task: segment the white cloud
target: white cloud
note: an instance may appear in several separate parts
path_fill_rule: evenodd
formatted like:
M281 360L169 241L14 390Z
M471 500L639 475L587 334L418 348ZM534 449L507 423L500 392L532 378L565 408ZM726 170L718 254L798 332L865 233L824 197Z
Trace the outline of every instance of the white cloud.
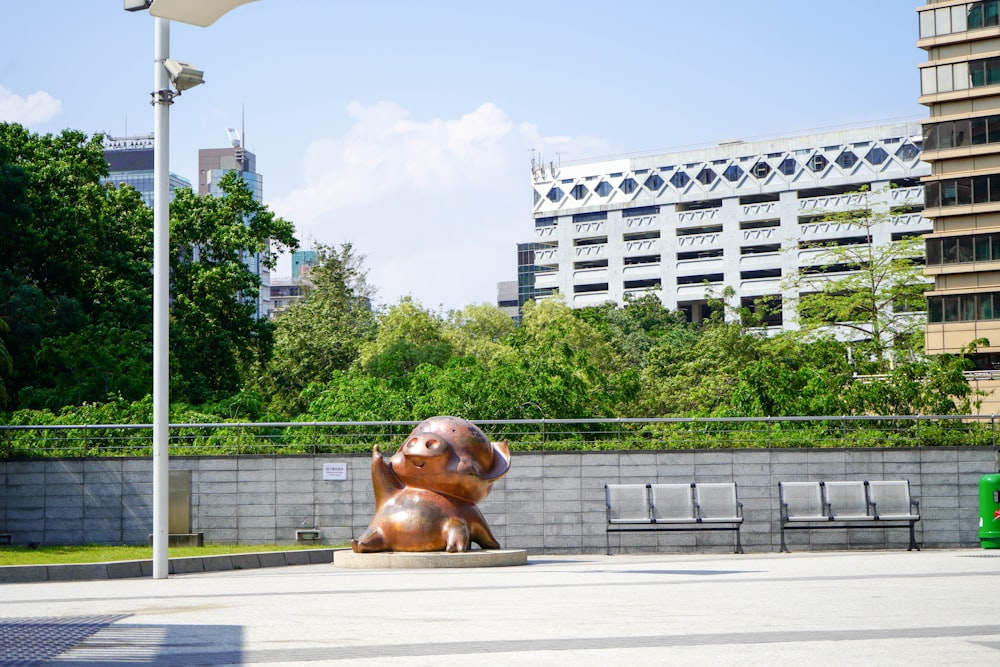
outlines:
M554 157L555 144L577 156L600 155L609 151L602 139L544 138L533 125L515 123L491 102L455 119L414 120L400 105L385 101L366 107L354 101L346 111L354 123L344 136L313 141L304 157L302 186L268 204L277 213L295 223L302 243L313 241L329 245L352 242L359 253L366 255L370 281L379 289L378 300L390 304L409 294L428 307L460 308L471 303L496 302L496 282L516 279L516 243L532 241L530 170L532 149Z
M61 102L43 90L32 93L26 98L20 96L0 85L0 122L13 122L29 126L46 122L56 116L61 111Z

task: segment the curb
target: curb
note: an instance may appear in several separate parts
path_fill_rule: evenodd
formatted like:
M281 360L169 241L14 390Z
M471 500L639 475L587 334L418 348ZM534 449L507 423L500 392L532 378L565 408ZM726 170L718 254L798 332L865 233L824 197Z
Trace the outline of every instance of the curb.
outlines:
M0 583L31 583L49 581L82 581L148 577L152 576L152 559L147 560L121 561L102 563L8 566L0 566ZM174 558L169 558L168 573L172 575L287 566L332 563L335 549L331 548L317 549Z

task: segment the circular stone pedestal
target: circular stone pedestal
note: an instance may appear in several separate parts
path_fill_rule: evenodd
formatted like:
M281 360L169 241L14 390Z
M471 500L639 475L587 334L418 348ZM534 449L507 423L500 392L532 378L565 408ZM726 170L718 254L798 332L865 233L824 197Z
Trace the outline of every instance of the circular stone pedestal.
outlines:
M458 553L436 552L396 552L356 553L349 549L334 551L334 567L357 569L414 569L492 567L527 565L527 550L475 550Z

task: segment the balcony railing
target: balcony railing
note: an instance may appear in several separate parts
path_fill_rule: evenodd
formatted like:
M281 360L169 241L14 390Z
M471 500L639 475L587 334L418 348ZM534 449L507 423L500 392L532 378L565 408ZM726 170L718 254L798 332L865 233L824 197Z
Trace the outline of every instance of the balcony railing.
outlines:
M996 447L997 415L968 415L836 416L733 418L536 419L474 420L493 440L507 440L515 454L520 451L797 448L886 448L947 446L951 447L986 446ZM418 421L389 421L385 422L311 422L170 424L168 441L171 456L218 456L370 453L376 444L385 455L395 451ZM0 459L123 457L149 457L152 452L152 426L148 424L106 425L0 426ZM524 412L541 411L535 404L525 404Z

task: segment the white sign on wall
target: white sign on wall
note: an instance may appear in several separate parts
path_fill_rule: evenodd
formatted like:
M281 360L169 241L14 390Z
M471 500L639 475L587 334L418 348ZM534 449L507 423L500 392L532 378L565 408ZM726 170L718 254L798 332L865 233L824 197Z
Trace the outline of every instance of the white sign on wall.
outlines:
M343 481L347 480L347 463L342 462L340 463L323 463L323 481Z

